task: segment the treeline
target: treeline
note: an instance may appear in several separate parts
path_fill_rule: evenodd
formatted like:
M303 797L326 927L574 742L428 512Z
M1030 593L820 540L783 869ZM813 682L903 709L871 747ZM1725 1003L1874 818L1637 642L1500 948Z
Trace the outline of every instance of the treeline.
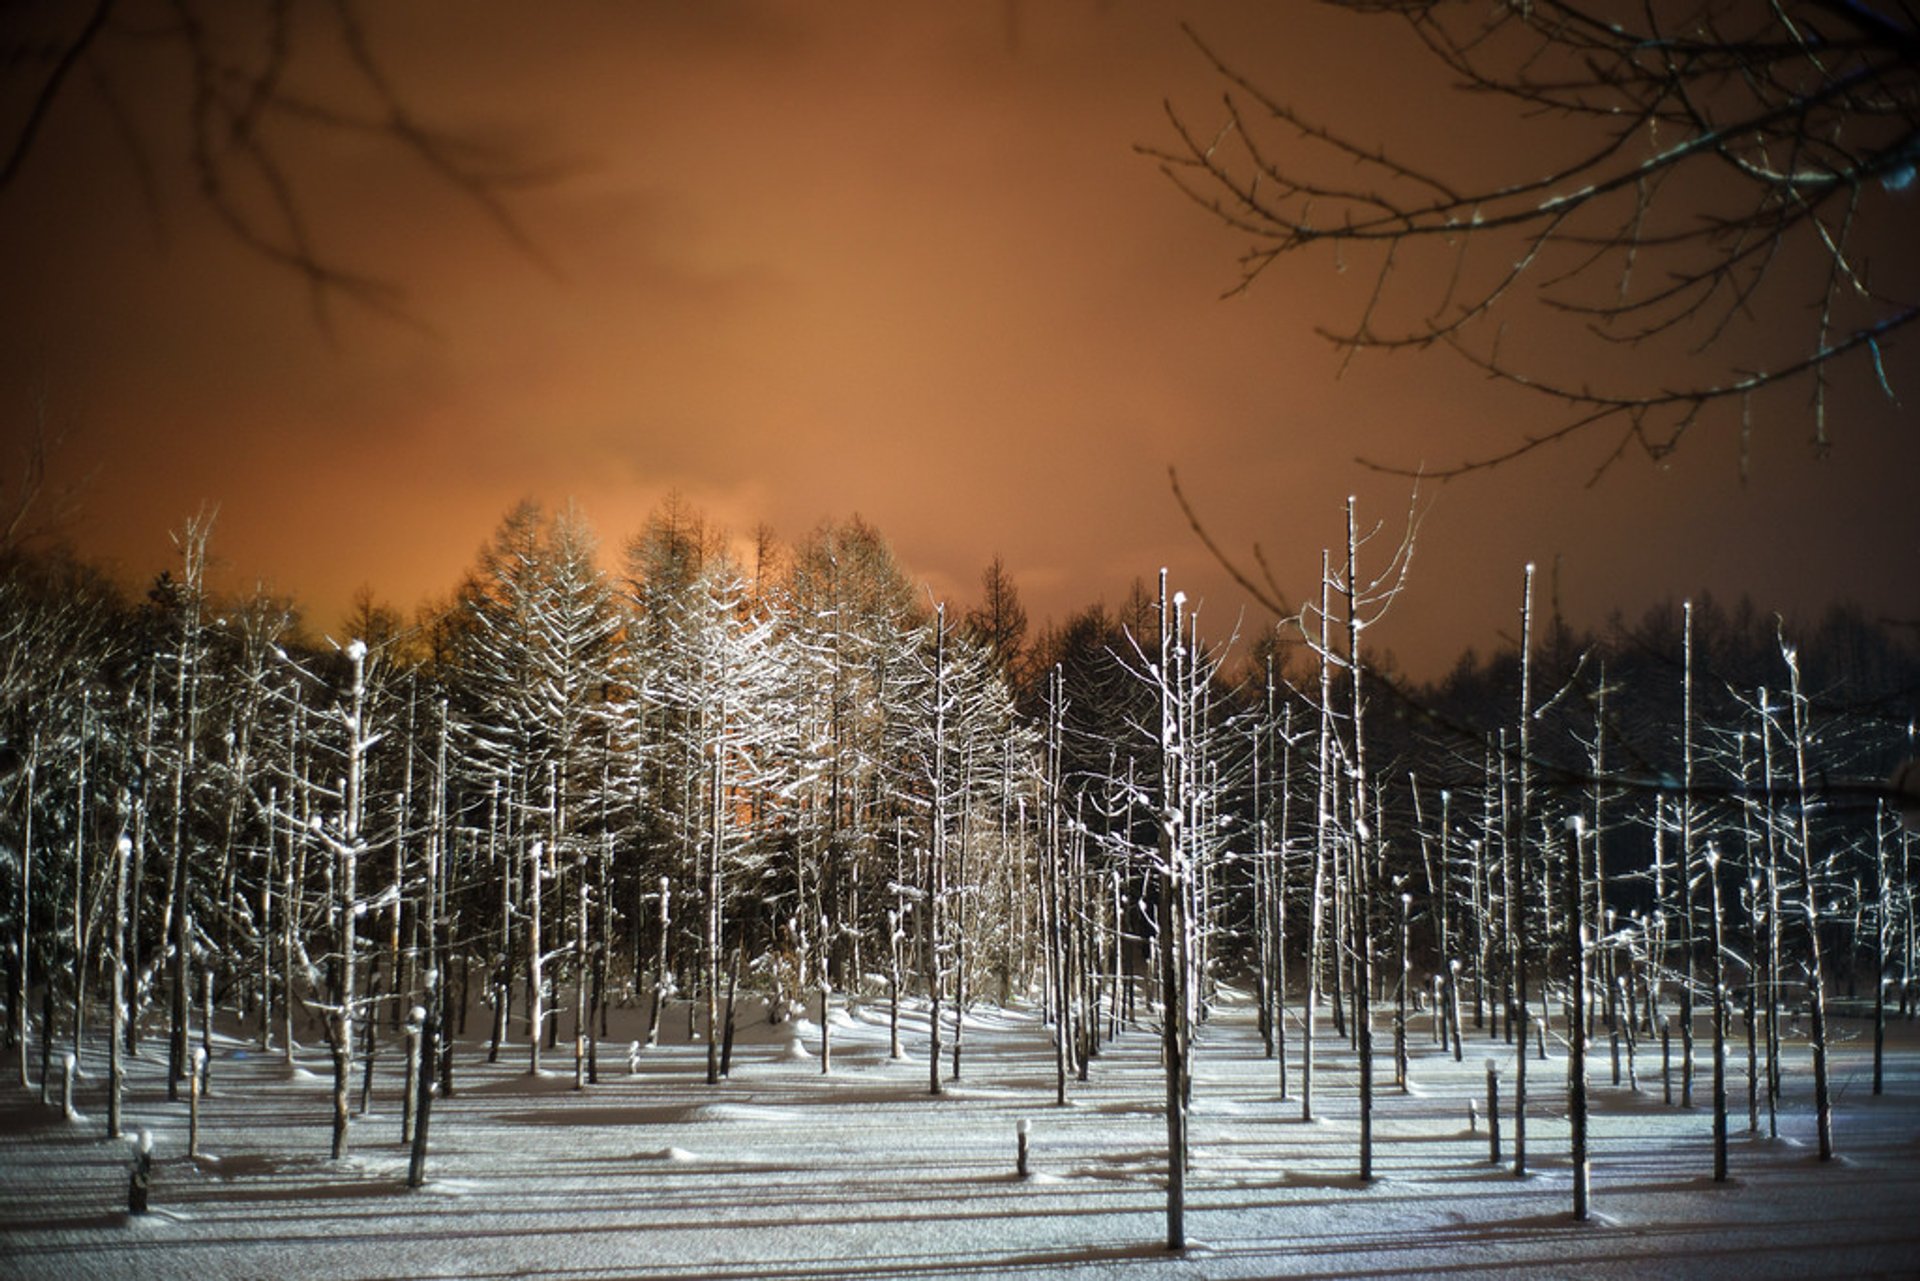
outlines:
M179 564L130 601L100 571L56 550L9 550L0 564L0 816L8 1035L24 1085L60 1042L108 1037L118 1058L162 1034L176 1089L218 1009L290 1058L299 1037L324 1037L335 1050L335 1153L346 1144L349 1079L418 1004L451 1030L478 1012L489 1054L555 1055L590 1083L611 1005L642 1007L650 1039L678 998L707 1033L709 1079L725 1075L735 994L826 1017L836 996L931 1003L930 1088L962 1069L961 1011L974 1000L1039 999L1054 1028L1060 1093L1126 1025L1156 1017L1178 1066L1223 981L1253 990L1282 1093L1311 1113L1313 1008L1361 1051L1369 1106L1375 1004L1395 1009L1396 1080L1405 1082L1408 1002L1438 1002L1456 1055L1468 1025L1510 1040L1570 1001L1632 1044L1668 1014L1744 1002L1754 1036L1752 1124L1776 1097L1780 993L1841 983L1911 1008L1914 852L1882 782L1912 754L1920 663L1909 640L1844 609L1797 633L1750 608L1667 605L1589 636L1535 616L1530 572L1514 618L1524 643L1419 686L1361 660L1395 582L1329 556L1317 605L1230 655L1163 584L1035 631L998 560L975 601L948 611L911 581L876 530L857 520L825 524L789 548L764 535L737 546L681 502L668 502L626 546L612 574L580 515L523 504L505 516L452 596L408 619L364 601L338 643L308 632L291 600L209 591L207 522L179 531ZM1693 1018L1682 1023L1691 1089Z

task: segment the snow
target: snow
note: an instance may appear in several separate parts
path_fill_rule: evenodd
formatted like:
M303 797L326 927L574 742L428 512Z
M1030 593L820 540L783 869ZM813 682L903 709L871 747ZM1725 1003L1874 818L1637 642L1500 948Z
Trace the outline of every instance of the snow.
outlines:
M905 1014L906 1059L888 1058L886 1005L860 1004L835 1020L833 1074L788 1054L818 1029L790 1021L769 1027L754 1003L740 1025L731 1080L705 1086L705 1044L686 1039L683 1009L663 1020L675 1037L642 1051L636 1075L624 1061L641 1012L617 1010L598 1085L574 1092L565 1026L552 1073L530 1078L522 1045L487 1065L482 1040L457 1044L455 1096L435 1102L427 1187L409 1193L400 1130L401 1062L381 1057L373 1113L355 1121L348 1158L328 1160L330 1093L324 1047L299 1049L300 1074L234 1038L215 1037L213 1093L202 1102L202 1159L186 1158L187 1101L167 1102L157 1041L131 1062L126 1127L154 1132L152 1214L124 1213L131 1143L103 1140L105 1070L91 1070L81 1097L91 1119L70 1122L15 1083L0 1087L0 1276L185 1278L565 1275L569 1277L1394 1276L1420 1273L1751 1278L1913 1273L1920 1257L1920 1028L1892 1025L1886 1095L1871 1096L1871 1025L1838 1018L1832 1057L1839 1160L1817 1161L1806 1045L1789 1044L1779 1140L1747 1133L1744 1037L1730 1048L1731 1182L1711 1182L1710 1045L1704 1018L1694 1109L1662 1104L1658 1052L1640 1055L1641 1092L1614 1085L1604 1033L1591 1053L1593 1220L1572 1222L1561 1053L1529 1064L1529 1177L1489 1164L1484 1116L1468 1129L1468 1102L1484 1100L1486 1057L1511 1076L1512 1050L1472 1031L1462 1064L1434 1046L1427 1014L1412 1021L1412 1092L1396 1092L1382 1055L1374 1183L1357 1180L1354 1058L1324 1021L1318 1031L1315 1122L1302 1123L1298 1100L1282 1103L1246 1006L1227 1003L1197 1033L1186 1254L1164 1250L1164 1090L1155 1031L1143 1024L1104 1049L1066 1107L1054 1106L1053 1044L1032 1010L986 1011L968 1027L961 1074L939 1098L927 1094L924 1011ZM1031 1177L1015 1175L1018 1127L1029 1125ZM1502 1116L1503 1145L1511 1160L1512 1116Z

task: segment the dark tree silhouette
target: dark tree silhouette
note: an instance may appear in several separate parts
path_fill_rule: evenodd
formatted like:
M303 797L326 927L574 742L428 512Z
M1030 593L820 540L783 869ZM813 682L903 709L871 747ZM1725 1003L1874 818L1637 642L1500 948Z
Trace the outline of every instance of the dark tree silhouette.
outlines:
M75 97L92 97L109 116L149 206L158 212L164 185L155 160L174 153L152 135L169 130L182 133L193 193L226 232L252 252L289 272L306 287L317 322L328 327L335 302L406 321L403 292L396 283L356 270L332 245L307 198L297 158L313 130L384 140L455 189L531 260L544 261L506 203L506 193L541 177L524 159L430 123L417 112L383 64L372 26L351 0L275 0L258 6L200 7L160 0L94 0L86 5L11 6L0 29L0 54L7 64L12 109L0 119L0 199L28 180L46 145L46 123Z

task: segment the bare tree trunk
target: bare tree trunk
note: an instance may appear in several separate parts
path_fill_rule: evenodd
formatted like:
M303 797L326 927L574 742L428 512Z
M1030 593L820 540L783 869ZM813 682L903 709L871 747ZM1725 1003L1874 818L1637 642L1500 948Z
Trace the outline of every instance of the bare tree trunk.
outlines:
M1514 820L1506 837L1509 854L1506 897L1511 909L1511 955L1515 996L1508 1018L1522 1020L1515 1038L1515 1074L1513 1112L1514 1176L1526 1176L1527 1063L1526 1019L1528 1014L1525 900L1522 893L1526 878L1525 857L1531 801L1530 788L1532 700L1532 657L1531 648L1533 565L1528 563L1524 571L1520 648L1521 681L1519 713L1517 776Z
M1283 741L1282 762L1278 778L1280 793L1280 839L1273 851L1275 880L1273 904L1275 941L1274 1005L1275 1039L1280 1101L1287 1101L1289 1088L1285 1020L1287 990L1287 932L1286 928L1287 860L1291 829L1290 821L1292 762L1292 707L1290 703L1285 709L1282 728Z
M31 964L31 890L33 843L33 817L39 743L39 735L36 729L31 736L24 773L23 812L18 903L13 1034L16 1042L20 1083L23 1089L31 1086L30 1057L31 1028L28 1014Z
M1694 999L1697 982L1697 949L1695 945L1695 909L1692 886L1694 854L1693 652L1693 613L1691 602L1683 602L1682 792L1679 805L1678 885L1681 917L1680 928L1683 968L1680 1004L1682 1054L1681 1077L1681 1107L1692 1107L1694 1067Z
M707 1024L707 1084L717 1084L720 1076L719 1051L720 1034L718 1025L722 951L725 823L725 737L726 705L722 698L712 745L710 815L711 834L706 872L705 993Z
M589 880L587 875L586 856L583 852L576 861L577 893L575 942L574 1009L574 1089L585 1089L587 1067L587 1046L591 1030L591 1011L588 999L590 979L589 918Z
M1407 1028L1411 964L1409 951L1411 894L1403 892L1399 897L1400 905L1398 958L1398 973L1394 1035L1395 1086L1404 1093L1409 1090L1409 1052Z
M1063 672L1056 666L1051 677L1047 748L1047 799L1041 869L1046 1001L1052 1012L1057 1105L1066 1105L1070 1053L1065 975L1065 936L1061 837L1063 720L1064 714Z
M1884 802L1876 812L1875 833L1875 860L1876 894L1875 925L1873 1095L1883 1094L1887 975L1888 917L1891 896L1888 879L1886 853L1888 816Z
M416 1097L414 1107L415 1116L410 1153L408 1184L409 1188L419 1188L425 1182L425 1166L428 1149L430 1115L437 1069L436 1059L441 1037L441 1025L438 1012L441 1003L439 993L430 989L418 1042L419 1061L415 1077Z
M341 837L338 850L340 869L340 897L337 903L339 957L338 1007L332 1020L334 1083L332 1158L338 1160L346 1154L348 1136L351 1059L355 1027L353 1016L358 905L356 885L366 744L365 723L365 643L356 639L346 648L353 672L348 730L348 770Z
M945 609L943 604L936 610L936 637L933 700L933 753L924 921L926 981L929 1001L929 1093L936 1096L943 1093L941 1078L941 997L942 979L940 955L942 940L941 901L943 889L946 813L945 779L946 757L946 730Z
M1366 765L1360 605L1358 578L1358 542L1354 499L1347 499L1347 555L1344 580L1350 696L1353 837L1350 850L1350 894L1352 903L1356 1048L1358 1052L1360 1156L1358 1177L1369 1182L1373 1176L1374 1051L1371 1003L1373 995L1372 862L1371 844L1378 834L1368 835L1368 781Z
M889 936L890 959L889 982L889 1057L896 1061L903 1057L903 1049L900 1037L900 1004L903 984L902 961L902 946L904 939L902 924L904 901L897 889L895 908L887 913Z
M127 1015L125 1026L125 1050L128 1056L138 1056L140 1016L143 1011L141 943L139 924L144 916L146 836L149 814L148 793L144 790L135 798L132 829L133 861L129 876L129 889L127 955L124 969L129 981ZM154 751L157 663L148 663L146 672L143 723L140 737L141 777L151 780L155 777Z
M724 1018L724 1028L721 1040L720 1073L723 1078L730 1075L731 1057L735 1039L736 1023L736 1003L738 984L741 971L743 948L737 943L732 953L728 982Z
M1332 800L1333 794L1332 660L1330 655L1329 556L1323 549L1321 564L1318 729L1314 866L1310 903L1308 974L1303 1006L1301 1065L1301 1120L1313 1121L1314 1049L1316 1020L1324 958L1324 940L1327 884L1332 856L1333 828Z
M960 826L956 863L956 883L960 890L954 911L955 956L953 1006L953 1040L951 1048L950 1077L957 1081L961 1076L964 1018L968 1000L967 975L969 961L967 907L969 893L967 853L970 837L971 797L973 782L973 747L970 740L963 755Z
M1712 939L1713 955L1710 971L1714 986L1712 1007L1713 1029L1713 1177L1716 1182L1726 1182L1728 1175L1728 1101L1726 1075L1726 1049L1728 1010L1726 982L1723 907L1720 862L1717 851L1710 846L1704 858L1711 883Z
M310 791L306 785L304 755L299 749L305 725L305 708L295 695L292 715L288 719L288 819L282 870L281 957L281 1011L283 1022L283 1064L290 1074L294 1066L296 931L301 914L300 887L304 886L307 845L301 834L310 831Z
M453 862L453 850L448 838L447 792L449 723L447 698L443 694L438 701L438 723L432 801L433 812L429 837L425 894L428 1008L430 1014L438 1012L433 1032L447 1044L427 1050L423 1065L436 1068L441 1096L451 1096L453 1088L451 1043L454 1029L454 990L448 970L452 960L446 894ZM460 1009L464 1021L466 967L463 962ZM423 1160L425 1140L420 1140Z
M74 877L71 920L73 953L71 1036L71 1052L76 1065L80 1062L84 1034L88 948L85 902L86 892L86 851L88 776L89 761L87 747L90 730L90 693L82 691L81 741L77 753L75 781L75 820L72 851Z
M1808 807L1804 802L1797 805L1802 884L1808 928L1808 975L1811 1041L1820 1161L1830 1161L1834 1157L1823 966L1819 925L1818 891L1815 876ZM1810 789L1805 747L1808 739L1807 704L1802 691L1796 653L1782 642L1782 649L1789 671L1797 795L1805 799Z
M274 946L277 940L273 924L275 891L279 877L276 861L279 853L280 802L278 784L272 784L268 790L266 841L262 850L259 888L256 967L254 982L259 1002L257 1052L264 1056L271 1050L274 1010L273 977Z
M1185 875L1183 815L1184 798L1181 794L1179 719L1175 700L1179 693L1172 676L1174 647L1181 644L1180 597L1168 600L1165 569L1160 576L1160 637L1159 642L1161 811L1158 842L1161 871L1160 921L1163 1054L1166 1078L1167 1180L1166 1216L1168 1249L1180 1252L1186 1245L1184 1225L1187 1134L1189 1032L1186 1026L1185 924L1181 907Z
M820 1058L822 1075L831 1073L831 982L829 969L823 965L818 976L819 1017L821 1033ZM822 924L824 930L825 924L824 917Z
M124 1088L123 1041L126 1014L125 967L126 963L128 862L131 848L130 838L123 831L116 841L114 859L114 939L111 981L112 1025L109 1040L109 1066L107 1138L119 1138L122 1132L122 1100Z
M529 1075L538 1075L541 1070L541 1039L545 1029L545 996L543 966L542 911L542 884L544 877L545 843L537 839L530 846L527 898L528 995L529 1033Z
M1588 924L1585 914L1585 896L1579 871L1582 861L1583 820L1577 816L1571 820L1571 867L1573 874L1567 877L1565 906L1568 922L1568 1006L1567 1010L1568 1078L1568 1098L1573 1194L1572 1218L1583 1221L1589 1217L1590 1169L1588 1135L1589 1118L1586 1063L1587 1031L1587 970Z
M670 911L671 892L670 879L664 875L659 878L658 909L656 936L657 950L654 971L654 981L645 1042L649 1047L657 1045L670 978L669 963Z

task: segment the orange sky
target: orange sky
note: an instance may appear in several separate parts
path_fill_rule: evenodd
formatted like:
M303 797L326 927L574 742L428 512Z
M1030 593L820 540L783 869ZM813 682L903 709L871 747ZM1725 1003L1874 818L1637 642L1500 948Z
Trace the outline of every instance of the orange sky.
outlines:
M80 484L71 540L139 580L169 563L167 532L204 501L220 505L213 547L229 585L266 579L331 628L359 585L404 609L448 590L516 499L577 500L612 547L672 488L739 533L762 521L795 540L823 517L862 513L935 592L968 602L984 562L1002 553L1037 618L1122 593L1166 563L1222 633L1243 603L1186 529L1165 482L1173 463L1224 542L1263 544L1290 592L1309 592L1320 546L1341 536L1344 496L1391 520L1405 508L1405 485L1356 467L1354 455L1448 463L1540 423L1543 405L1499 393L1445 358L1361 358L1344 376L1312 326L1352 320L1370 282L1318 258L1283 264L1249 296L1222 302L1241 242L1186 203L1132 146L1168 140L1161 98L1206 121L1220 88L1177 30L1181 14L1293 102L1321 104L1387 136L1413 105L1413 143L1473 163L1481 151L1394 26L1273 3L644 4L439 2L363 7L391 77L423 120L502 147L549 172L507 202L551 271L520 251L468 201L387 142L289 125L276 135L315 238L335 260L403 286L412 326L341 308L329 336L296 280L238 246L193 198L184 142L185 84L150 48L113 44L101 53L162 189L154 210L97 94L81 88L60 103L27 167L0 202L0 434L22 440L40 402L65 435L56 479ZM1795 612L1843 594L1900 617L1920 616L1920 521L1910 496L1918 450L1907 417L1861 396L1842 401L1835 457L1812 466L1797 403L1757 435L1753 479L1742 487L1730 435L1703 436L1666 470L1633 459L1587 489L1595 451L1582 446L1426 490L1431 503L1409 593L1372 639L1422 673L1511 632L1521 564L1560 560L1562 605L1576 622L1702 589ZM326 93L342 83L331 37L315 17L301 31L299 82Z

